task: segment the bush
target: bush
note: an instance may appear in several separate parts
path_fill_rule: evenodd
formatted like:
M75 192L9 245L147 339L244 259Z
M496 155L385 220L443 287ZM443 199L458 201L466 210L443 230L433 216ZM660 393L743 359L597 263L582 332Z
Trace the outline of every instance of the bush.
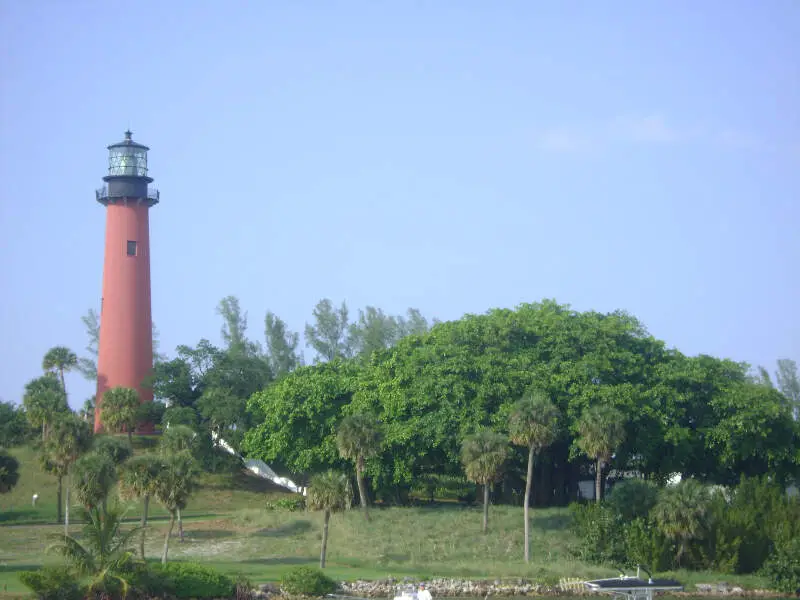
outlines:
M28 571L20 572L18 576L21 582L35 593L39 600L83 600L83 591L77 582L75 574L69 569L65 567L45 567L35 571Z
M630 522L638 518L647 518L651 510L656 504L658 497L658 487L655 483L642 479L627 479L616 484L612 489L606 502L607 506L625 522Z
M782 592L793 593L800 588L800 538L795 538L779 547L772 553L762 569L762 574L769 577L775 589Z
M265 505L266 510L278 510L292 512L304 510L306 504L304 497L301 496L297 497L282 498L274 501L267 501Z
M132 456L133 450L126 440L121 439L114 437L105 435L96 437L95 436L92 448L96 453L107 456L117 466Z
M579 540L571 550L578 557L589 562L598 563L607 562L617 564L626 560L623 525L622 519L606 506L593 503L584 505L574 504L570 505L571 518L571 530Z
M624 527L624 546L626 553L626 565L633 566L638 564L648 567L652 571L663 571L669 569L671 565L671 560L674 553L672 544L649 519L637 518Z
M161 589L177 598L215 598L231 596L234 591L235 583L230 578L211 567L194 563L175 562L164 565L159 565L153 568L153 582L157 581L167 589Z
M294 595L315 596L323 596L333 592L336 588L335 582L318 569L303 566L296 568L284 574L281 580L281 588L283 592Z

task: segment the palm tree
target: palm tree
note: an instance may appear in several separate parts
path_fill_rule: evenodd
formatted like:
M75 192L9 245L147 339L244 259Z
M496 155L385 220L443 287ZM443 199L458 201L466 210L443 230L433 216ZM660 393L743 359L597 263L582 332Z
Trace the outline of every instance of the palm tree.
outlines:
M63 346L56 346L47 351L43 359L42 367L45 372L56 372L60 375L61 387L66 396L65 373L77 367L78 363L77 355L68 348Z
M462 444L461 453L461 459L467 479L483 486L484 490L482 532L487 533L488 526L489 485L501 478L508 455L508 440L504 435L487 429L483 429L465 438Z
M23 400L23 404L28 421L34 427L41 427L43 444L46 439L51 424L58 414L69 412L66 397L56 375L49 373L32 380L26 384Z
M85 524L80 539L69 535L57 536L58 541L47 548L47 552L57 553L67 560L77 571L79 575L91 577L88 587L89 597L126 597L131 586L125 574L130 571L132 555L129 549L131 539L138 529L134 528L124 533L121 530L123 516L118 509L114 509L103 516L97 508L84 511Z
M165 508L170 514L169 527L166 536L161 561L163 565L167 563L169 541L174 525L177 512L186 506L189 498L194 489L196 473L195 461L189 452L183 451L163 458L162 467L153 485L153 495Z
M113 432L127 431L128 439L132 445L132 433L137 424L138 409L140 404L139 394L134 388L116 387L108 390L102 395L102 405L101 418L103 425Z
M73 470L73 483L78 501L85 507L89 509L100 508L103 514L107 514L107 501L109 493L116 482L117 476L115 465L107 455L95 452L91 452L80 458L75 464Z
M124 463L120 479L120 489L123 496L130 498L139 498L143 500L143 508L141 522L140 551L141 559L145 559L144 550L149 504L150 499L155 490L155 485L162 467L162 463L155 455L142 455L131 458Z
M536 455L555 441L558 431L560 412L543 391L533 389L513 406L509 420L510 440L516 445L527 446L529 451L524 503L524 551L525 561L529 563L530 557L529 509L533 474L533 466Z
M625 420L623 414L615 408L605 405L595 405L585 410L579 420L577 445L587 456L595 461L596 475L596 502L600 502L602 498L603 469L610 461L615 451L622 443L625 437Z
M312 477L308 492L308 502L311 509L324 510L324 519L320 558L320 568L325 568L329 524L331 513L349 508L352 491L349 478L344 474L330 470Z
M709 509L710 497L706 487L694 479L687 479L674 486L665 488L660 493L652 514L659 528L666 537L678 544L676 559L677 565L680 566L682 558L688 549L691 541L701 536L704 528L706 515Z
M79 413L80 417L87 422L94 422L95 406L95 397L94 395L89 398L85 400L83 405Z
M91 445L92 435L89 425L73 414L69 413L57 417L53 423L51 431L43 446L40 456L44 470L56 476L57 480L57 523L62 522L62 504L63 478L70 474L71 468L81 455L87 451ZM70 492L71 487L68 482L66 497L64 505L66 510L64 519L65 536L68 532L69 520Z
M365 414L356 414L345 417L340 424L337 433L337 444L340 456L348 460L355 460L356 477L362 509L366 520L369 521L368 504L363 478L366 459L377 454L382 438L379 421L373 416Z
M181 452L187 452L192 456L197 447L197 433L189 427L184 425L176 425L168 428L162 435L159 445L159 451L164 456L169 456ZM177 518L179 534L179 540L182 544L184 540L184 533L182 523L182 518L181 507L177 507Z

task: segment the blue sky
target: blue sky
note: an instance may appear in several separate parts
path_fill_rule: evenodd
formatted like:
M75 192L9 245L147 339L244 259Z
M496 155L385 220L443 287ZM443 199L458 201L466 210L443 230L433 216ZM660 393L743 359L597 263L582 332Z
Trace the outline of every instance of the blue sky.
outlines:
M653 334L689 354L708 353L772 367L779 357L800 358L800 314L797 310L800 255L800 4L796 0L746 1L561 2L511 1L304 2L196 0L117 2L0 0L0 245L1 399L19 401L25 381L38 375L43 352L57 343L82 352L87 340L79 317L100 302L105 211L93 198L106 168L106 145L119 140L127 127L150 148L150 169L163 200L151 212L153 312L165 352L204 337L220 340L216 303L227 294L237 295L247 312L253 338L263 339L263 315L268 308L300 331L320 297L400 313L411 305L441 320L549 297L583 311L625 309L642 319ZM93 393L93 385L72 374L68 382L73 407Z

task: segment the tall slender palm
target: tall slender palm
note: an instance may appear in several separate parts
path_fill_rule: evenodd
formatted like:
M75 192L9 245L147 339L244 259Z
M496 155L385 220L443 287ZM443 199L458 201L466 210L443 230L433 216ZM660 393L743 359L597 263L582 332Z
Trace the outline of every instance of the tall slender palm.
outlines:
M512 407L509 422L510 437L513 444L527 447L529 451L528 456L527 473L524 503L524 556L527 563L530 559L530 534L529 509L533 475L533 466L536 455L555 441L558 431L560 412L543 391L533 390L528 393Z
M380 448L382 434L379 422L376 417L366 414L356 414L345 417L339 425L337 433L337 444L340 456L355 463L356 478L359 492L360 501L366 520L370 520L368 509L368 501L363 479L366 459L377 454Z
M660 492L658 501L653 509L653 516L659 528L666 537L676 542L678 546L676 561L679 567L684 555L687 551L691 541L702 535L706 516L709 509L710 499L708 488L694 479L687 479L674 486L665 488Z
M617 448L621 445L625 438L625 419L622 413L613 407L605 405L594 405L583 412L578 422L578 434L577 445L587 456L595 461L596 475L595 486L596 502L600 502L602 498L603 469L610 461Z
M83 511L85 522L80 538L67 535L56 537L58 541L48 547L47 552L59 554L75 567L79 574L91 577L88 587L89 597L126 597L131 587L130 580L126 577L133 556L129 549L132 536L137 532L137 527L125 532L121 531L123 515L117 508L104 515L96 508Z
M311 509L324 510L324 518L320 557L320 568L325 568L327 548L329 524L331 513L349 508L352 492L349 479L345 474L331 471L312 476L308 492L308 502Z
M78 365L78 359L76 354L68 348L63 346L55 346L47 351L43 359L42 366L44 371L52 372L53 371L57 372L60 376L61 386L64 393L66 396L65 373L75 369Z
M463 441L461 451L461 459L467 478L472 481L484 487L482 532L486 534L488 527L489 485L502 477L509 450L507 437L501 434L487 429L483 429L467 437Z
M154 494L156 482L162 468L162 463L158 457L153 455L141 455L132 458L125 462L122 468L120 479L120 489L123 496L130 498L138 498L143 500L143 508L141 520L140 552L141 558L145 560L144 549L150 497Z
M90 426L72 413L59 415L53 422L51 431L43 446L40 456L45 470L56 476L57 480L57 522L62 522L62 508L63 478L69 476L72 466L82 454L90 448L92 441L92 436ZM70 491L71 486L68 482L66 491L64 524L66 536L68 531L69 521Z
M183 451L162 458L162 467L154 483L153 495L164 507L170 514L169 526L165 538L161 562L166 565L168 554L169 540L174 527L177 511L184 508L187 504L189 498L195 487L196 469L195 461L189 452Z
M104 426L113 432L127 431L128 439L132 445L132 433L137 424L138 412L140 404L139 394L134 388L116 387L108 390L103 394L101 418Z
M159 450L162 456L167 457L180 452L187 452L192 456L197 448L198 438L196 432L186 425L175 425L168 428L162 435L159 445ZM184 532L182 522L182 507L178 507L176 511L179 535L179 540L182 544L184 540Z

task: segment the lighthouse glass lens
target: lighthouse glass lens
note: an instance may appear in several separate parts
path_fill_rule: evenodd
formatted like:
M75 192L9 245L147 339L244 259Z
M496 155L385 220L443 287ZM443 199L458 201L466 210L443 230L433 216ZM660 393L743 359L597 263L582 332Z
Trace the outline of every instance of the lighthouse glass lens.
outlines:
M109 175L116 176L122 176L143 177L147 175L147 156L146 151L139 148L125 147L114 147L110 149L109 158Z

